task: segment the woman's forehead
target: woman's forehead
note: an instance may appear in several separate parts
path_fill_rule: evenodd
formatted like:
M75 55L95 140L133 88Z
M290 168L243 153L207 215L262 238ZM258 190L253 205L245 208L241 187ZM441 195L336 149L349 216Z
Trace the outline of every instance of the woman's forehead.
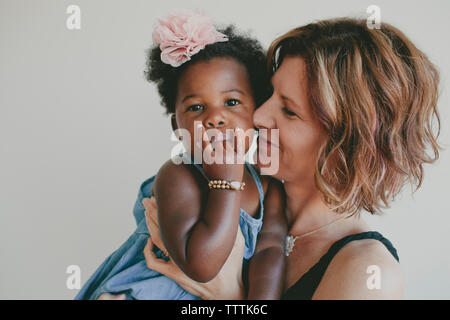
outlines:
M306 78L306 70L305 63L303 59L299 57L293 57L287 56L289 57L284 58L280 66L272 77L271 81L274 86L282 86L288 84L299 86Z
M307 80L304 60L299 57L286 57L271 79L272 85L277 94L281 96L288 96L298 104L301 105L305 103L305 99L307 99Z

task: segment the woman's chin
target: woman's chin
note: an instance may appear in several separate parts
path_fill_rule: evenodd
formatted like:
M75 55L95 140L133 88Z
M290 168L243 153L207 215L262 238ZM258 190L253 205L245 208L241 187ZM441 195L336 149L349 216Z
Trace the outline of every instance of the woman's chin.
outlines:
M255 152L254 157L254 162L256 166L259 170L262 175L269 175L275 178L280 179L278 178L279 172L279 159L274 159L268 158L263 160L267 160L265 161L264 161L259 157L257 152Z

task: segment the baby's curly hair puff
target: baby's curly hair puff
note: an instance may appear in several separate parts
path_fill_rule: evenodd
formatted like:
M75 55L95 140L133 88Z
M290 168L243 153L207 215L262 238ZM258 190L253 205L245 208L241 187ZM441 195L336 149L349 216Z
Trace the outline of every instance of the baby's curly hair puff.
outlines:
M192 56L190 60L178 67L174 67L161 61L161 51L159 46L154 46L147 51L147 55L146 68L144 72L147 81L156 84L161 98L161 103L166 109L166 114L171 114L175 112L175 102L177 94L177 89L178 81L183 73L189 66L201 61L208 61L217 57L227 57L232 58L241 63L246 67L256 106L260 106L263 102L269 98L271 94L271 88L268 74L266 66L266 55L259 41L247 34L238 34L233 24L223 29L219 29L218 31L228 36L228 41L224 42L218 42L208 45L196 54Z

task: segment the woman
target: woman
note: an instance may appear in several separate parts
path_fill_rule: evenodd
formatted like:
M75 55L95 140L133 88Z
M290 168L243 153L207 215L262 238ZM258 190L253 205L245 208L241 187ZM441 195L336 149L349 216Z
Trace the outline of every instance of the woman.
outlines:
M439 156L438 134L433 133L432 123L436 118L439 130L439 115L436 109L439 77L436 67L399 30L388 24L381 24L380 29L367 29L365 20L345 18L321 21L291 30L273 42L268 52L268 62L272 72L273 95L254 114L255 126L270 130L279 128L279 145L260 139L259 148L279 148L279 171L273 176L283 181L287 199L287 215L290 236L284 299L399 299L403 293L403 278L396 251L392 244L380 234L372 230L360 217L362 209L373 214L388 206L406 182L415 183L417 191L423 181L423 163L433 163ZM172 261L157 259L152 253L150 240L145 251L148 266L172 278L190 292L205 299L219 299L224 296L243 297L244 287L230 293L226 283L243 257L231 257L215 280L207 283L197 283L183 274ZM147 223L156 245L162 246L157 231L155 205L150 199L143 199L148 215ZM380 277L379 282L370 276L373 269ZM426 154L426 148L431 148L433 156Z

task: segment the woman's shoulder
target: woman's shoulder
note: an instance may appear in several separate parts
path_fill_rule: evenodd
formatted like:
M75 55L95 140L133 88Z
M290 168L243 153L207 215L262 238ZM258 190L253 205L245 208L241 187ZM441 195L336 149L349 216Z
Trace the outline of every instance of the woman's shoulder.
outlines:
M345 266L346 264L353 265L356 263L369 266L373 265L383 267L387 270L394 272L400 271L399 267L400 265L391 251L386 246L383 242L375 238L368 238L350 242L345 246L343 247L334 259L336 263Z
M403 273L400 265L392 253L383 242L375 238L364 238L357 241L348 242L336 255L332 260L325 273L320 284L315 293L313 298L322 299L401 299L403 295Z

